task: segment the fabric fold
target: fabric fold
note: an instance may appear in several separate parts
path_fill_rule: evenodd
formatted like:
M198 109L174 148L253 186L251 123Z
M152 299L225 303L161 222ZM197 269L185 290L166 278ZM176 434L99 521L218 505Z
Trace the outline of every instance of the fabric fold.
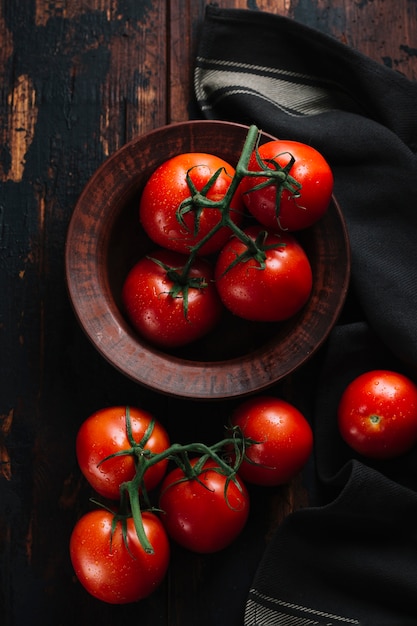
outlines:
M273 537L260 565L248 597L245 619L246 626L282 624L321 624L325 625L352 624L387 626L416 624L415 591L417 587L417 493L385 478L377 471L357 461L349 461L333 480L343 487L337 498L326 506L309 508L293 513L283 523L281 530Z

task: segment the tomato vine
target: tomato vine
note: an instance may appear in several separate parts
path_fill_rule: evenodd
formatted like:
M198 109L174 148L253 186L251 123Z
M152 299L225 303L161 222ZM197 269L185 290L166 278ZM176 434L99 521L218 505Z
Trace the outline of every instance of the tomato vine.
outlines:
M267 179L253 188L254 191L269 185L274 185L277 190L277 211L283 190L289 191L294 197L298 196L302 185L289 174L295 160L290 154L290 162L283 167L274 159L262 160L258 152L258 148L261 136L260 132L256 125L250 125L234 174L231 178L231 182L224 196L219 200L210 199L207 195L224 169L220 168L212 176L200 192L196 187L188 171L186 177L188 187L190 191L190 196L182 201L176 212L176 217L179 223L185 226L184 217L187 213L193 211L195 215L194 226L194 234L198 233L199 217L204 209L217 209L220 213L220 219L212 229L191 248L186 262L182 268L172 268L166 267L167 276L174 282L169 294L173 297L183 296L184 315L187 316L188 308L188 292L190 288L202 289L207 285L202 281L196 281L190 278L190 271L197 255L203 247L217 232L225 227L246 246L246 251L228 269L232 267L237 263L253 259L257 261L260 269L265 269L266 251L272 247L285 246L285 243L266 246L265 241L267 234L266 230L254 241L231 217L231 202L242 180L247 177L261 177ZM249 162L253 152L262 171L249 169Z
M153 548L146 535L143 524L141 497L146 510L154 510L145 486L144 475L150 467L166 459L176 464L184 473L184 480L198 480L207 460L210 459L216 463L216 471L226 476L225 491L225 498L227 502L227 488L231 480L240 488L237 478L237 473L245 455L246 447L256 442L248 438L242 437L240 427L230 428L230 436L210 446L200 442L188 444L174 443L161 452L155 453L145 449L145 445L152 433L155 422L154 418L150 423L140 442L135 441L132 432L129 406L126 409L126 432L130 447L110 455L101 460L100 464L116 456L131 455L135 462L135 475L131 480L124 482L120 485L120 505L119 512L114 515L113 528L120 520L125 528L127 518L132 517L138 538L144 550L149 554L153 554ZM199 456L199 461L192 465L190 461L190 456ZM233 463L228 463L224 457L227 450L229 458L233 458Z

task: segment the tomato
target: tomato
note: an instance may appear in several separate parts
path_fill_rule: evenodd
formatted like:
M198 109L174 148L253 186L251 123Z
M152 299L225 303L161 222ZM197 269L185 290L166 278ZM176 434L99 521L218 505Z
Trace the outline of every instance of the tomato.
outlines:
M261 269L261 263L254 258L234 264L237 256L243 254L248 247L236 237L232 237L224 247L218 257L215 270L216 286L224 305L234 314L247 320L266 322L275 322L288 319L296 313L306 304L312 290L312 273L311 266L305 251L292 235L283 234L268 234L265 241L267 246L277 244L274 248L266 251L265 269ZM252 226L243 231L255 240L263 228Z
M399 373L387 370L372 370L362 374L353 380L346 388L341 397L338 408L338 423L341 435L348 445L363 456L371 458L384 459L394 458L410 450L417 443L417 387L414 382L407 377Z
M232 415L231 420L232 426L237 426L241 429L243 436L256 442L247 447L245 455L238 472L246 482L266 486L274 486L286 483L299 473L306 463L312 451L313 445L313 437L312 430L308 422L301 412L291 404L281 399L269 396L257 396L245 401L237 406Z
M131 448L126 429L126 414L127 408L122 406L114 406L96 411L83 422L77 434L76 443L76 455L81 471L93 488L104 497L115 500L119 498L120 483L131 480L135 475L135 464L133 455L126 455L118 456L104 460L112 454ZM134 441L138 443L143 439L153 419L152 415L144 410L132 407L129 411L132 434ZM169 436L161 423L155 420L152 431L142 449L157 453L164 452L170 445ZM144 483L147 490L153 489L162 479L166 471L167 459L149 467L144 474Z
M161 164L149 178L141 195L139 213L141 223L145 231L152 240L160 246L182 253L188 254L190 249L217 225L221 217L221 212L214 208L203 209L197 220L195 209L183 215L183 223L178 219L177 211L183 201L191 197L192 193L187 183L187 171L197 191L202 191L214 174L221 168L220 174L205 195L211 200L216 201L222 200L229 187L235 172L234 168L224 160L214 155L203 153L192 152L178 155ZM228 228L223 227L201 247L199 254L206 255L218 252L230 235ZM243 205L240 196L236 193L230 204L230 216L235 223L241 223Z
M191 279L204 279L205 286L201 288L190 287L188 291L188 312L184 308L184 294L180 293L174 298L169 292L174 286L174 281L168 276L167 271L151 258L143 258L131 269L123 285L122 298L125 309L132 324L143 337L155 345L166 348L172 348L185 345L202 337L215 327L221 317L223 308L213 281L213 270L207 261L200 258L195 258L190 275ZM161 261L170 267L182 269L188 257L168 250L161 249L153 252L150 256Z
M97 509L86 514L77 521L70 539L70 557L78 580L91 595L100 600L112 604L124 604L138 601L150 595L161 583L168 569L170 554L169 541L162 523L153 513L147 512L141 514L146 535L153 548L153 554L147 553L142 547L137 536L132 518L127 519L127 545L125 544L122 533L122 523L118 521L113 534L111 530L113 514L105 509Z
M309 227L322 217L327 210L331 199L334 180L330 166L321 154L311 146L295 141L276 140L261 145L258 149L259 155L266 166L271 169L275 169L268 160L273 159L282 167L288 166L292 155L294 162L288 173L301 185L301 189L296 187L292 190L283 189L281 197L277 217L277 184L270 185L256 190L252 189L267 180L265 177L245 177L240 186L243 201L248 210L260 223L273 230L279 229L292 231L299 230ZM248 167L250 171L261 171L261 166L258 162L254 151L250 159Z
M227 477L219 472L219 466L210 458L204 465L201 473L197 479L185 479L185 474L179 467L171 471L165 478L161 486L161 492L159 505L162 512L162 519L169 536L182 546L194 552L201 553L211 553L224 549L236 538L245 526L249 512L249 496L246 488L240 479L237 479L238 485L231 480L228 485L225 498L225 492ZM192 459L191 463L194 467L199 459Z

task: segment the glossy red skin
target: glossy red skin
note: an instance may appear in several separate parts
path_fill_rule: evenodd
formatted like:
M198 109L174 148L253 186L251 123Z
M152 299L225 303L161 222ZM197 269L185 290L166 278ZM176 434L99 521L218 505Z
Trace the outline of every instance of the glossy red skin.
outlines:
M195 479L179 482L185 475L180 468L173 469L166 477L161 486L161 493L159 505L163 512L161 518L170 537L188 550L198 553L213 553L225 548L236 539L245 526L249 512L249 496L245 486L239 478L240 490L232 480L227 489L228 504L225 499L224 493L226 477L211 468L218 467L214 461L208 460L204 467L204 472L198 477L202 484ZM192 464L197 460L193 459Z
M135 476L135 467L133 455L125 455L112 458L102 462L105 458L119 451L131 449L126 430L126 406L116 406L99 410L90 415L82 424L77 434L76 443L76 452L78 463L83 474L97 493L112 500L118 500L120 484L131 479ZM133 407L129 407L133 439L138 443L142 440L152 420L152 415L146 411ZM156 421L151 435L143 448L157 454L169 447L170 443L168 434L160 422ZM168 461L164 460L150 467L144 475L144 482L147 490L153 489L162 479L165 473Z
M222 199L230 185L235 170L229 163L214 155L203 153L185 153L174 157L158 167L149 179L143 191L140 202L139 214L141 223L145 231L154 242L161 246L187 255L191 247L203 238L219 221L221 214L217 209L205 209L200 217L198 234L194 236L194 213L189 213L184 219L187 229L177 221L176 212L181 203L192 195L186 180L186 174L190 169L190 176L197 190L201 191L218 169L225 168L206 195L209 199L217 201ZM228 228L223 228L200 249L199 254L206 255L218 252L230 235ZM231 210L230 216L237 224L242 221L243 205L239 195L235 194L230 206Z
M249 399L236 407L231 419L232 425L239 426L244 436L258 442L249 446L246 451L246 455L249 460L244 460L239 469L239 474L246 482L258 485L271 486L286 484L300 472L307 462L312 452L313 446L313 435L309 423L298 409L289 403L281 399L268 396L260 396Z
M164 348L174 348L188 344L204 336L214 328L220 320L223 308L213 281L213 268L204 260L199 258L195 259L191 273L191 277L204 276L208 285L202 289L190 288L188 299L188 317L185 317L182 297L173 298L168 294L173 284L168 278L164 269L150 259L144 257L130 271L125 281L122 292L122 299L128 318L140 335L156 346ZM186 261L186 257L168 250L161 249L150 254L151 257L161 260L170 267L183 267Z
M282 195L278 221L276 217L276 186L269 186L263 189L247 193L253 187L266 180L265 177L246 177L242 182L240 188L243 201L248 210L258 221L269 229L274 230L279 229L293 231L304 229L310 226L320 219L328 209L332 195L334 179L332 171L329 165L322 155L315 149L303 143L292 141L276 140L259 146L259 154L262 159L274 159L283 167L289 163L291 155L295 158L295 162L290 171L290 175L302 185L300 197L295 198L285 189ZM261 170L254 153L250 158L248 170L253 171Z
M348 445L363 456L378 459L387 459L396 457L410 450L417 442L417 385L407 377L399 373L387 370L372 370L359 376L350 383L342 394L338 409L338 423L341 435Z
M261 270L258 261L252 259L244 263L239 263L226 272L237 256L244 252L247 246L235 237L231 238L219 254L215 270L216 286L223 303L232 313L247 320L265 322L276 322L288 319L300 310L307 302L312 290L312 272L310 263L304 250L291 234L269 234L266 240L266 244L285 243L284 247L278 247L267 251L266 268ZM250 227L244 231L254 239L262 228Z
M127 523L128 550L123 540L121 523L119 521L111 540L111 527L113 515L104 509L100 509L89 512L79 519L73 530L70 541L70 557L78 580L91 595L100 600L112 604L124 604L139 601L149 596L162 582L168 569L170 554L169 541L161 521L153 513L147 512L142 513L145 532L154 550L153 554L146 553L140 544L131 517Z

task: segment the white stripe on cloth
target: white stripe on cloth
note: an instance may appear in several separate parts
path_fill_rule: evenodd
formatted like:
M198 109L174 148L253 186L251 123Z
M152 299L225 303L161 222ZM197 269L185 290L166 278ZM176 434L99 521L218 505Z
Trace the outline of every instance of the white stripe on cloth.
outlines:
M253 65L234 63L205 59L199 56L198 63L195 69L195 89L197 98L203 110L207 110L224 98L231 95L244 94L252 95L271 102L292 116L300 116L313 115L326 111L339 108L341 104L346 98L338 88L336 84L329 83L325 86L314 81L314 77L287 71Z
M255 589L251 589L248 600L246 605L244 626L329 626L346 625L361 626L358 620L308 608L300 605L279 600L262 594Z

